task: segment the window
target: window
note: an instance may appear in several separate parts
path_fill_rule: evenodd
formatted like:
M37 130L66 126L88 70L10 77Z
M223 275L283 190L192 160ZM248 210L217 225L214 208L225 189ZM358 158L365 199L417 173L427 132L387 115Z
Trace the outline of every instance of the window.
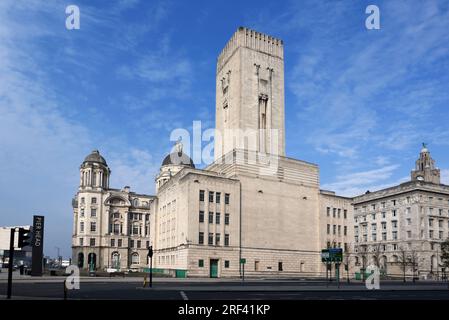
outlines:
M230 201L230 194L226 193L225 196L225 204L229 205Z
M355 238L355 242L358 243L359 239L359 238L356 234Z
M330 224L327 224L327 234L330 234Z
M439 223L439 228L443 228L443 220L439 220L438 225Z
M330 209L332 208L328 207L327 208L327 216L330 217Z
M398 248L397 244L393 244L393 250L397 250Z
M385 202L382 202L381 205L382 208L385 208L386 204Z
M395 217L396 217L396 213L397 211L396 210L392 210L392 216Z
M382 240L385 241L387 240L387 234L388 233L384 232L382 234Z
M443 239L443 231L439 231L439 239Z
M213 212L209 212L208 219L208 223L213 223Z
M96 217L96 209L91 209L91 217Z
M130 247L133 248L134 248L134 240L130 240Z
M90 246L95 246L95 238L90 238Z
M347 209L344 209L343 213L344 215L344 219L347 219Z
M377 224L373 223L371 226L371 228L373 232L377 231Z
M199 244L204 244L204 234L203 232L199 232L199 236L198 240Z
M397 231L393 231L392 234L392 236L393 240L397 240Z
M405 219L407 220L407 225L411 225L411 218L410 218Z
M208 245L213 245L213 233L209 233L208 236Z
M225 260L224 265L225 268L229 268L230 264L230 261L229 260Z
M376 220L376 214L372 214L372 220Z
M83 197L81 197L81 204L85 204L85 198Z
M393 221L392 222L392 226L393 228L397 228L397 221L395 220Z
M82 246L84 245L84 239L83 238L79 238L79 245Z
M439 209L439 215L442 216L443 214L443 209Z
M338 234L340 237L341 233L341 225L338 225Z
M199 193L199 201L204 201L204 195L205 191L204 190L200 190Z
M337 217L336 216L336 208L333 208L333 218Z
M374 232L372 235L372 241L377 241L377 236Z
M97 198L95 197L94 197L91 199L91 203L94 204L98 203L97 202Z
M117 235L120 233L120 225L117 223L113 225L113 233Z
M333 233L335 236L336 232L336 225L333 225Z
M340 218L341 209L339 208L337 211L337 217Z
M385 219L386 217L386 212L382 212L381 215L382 213L382 219Z
M382 226L382 230L386 230L387 226L386 222L382 222L381 224Z
M429 232L429 236L432 240L434 236L434 231L432 230L430 230Z
M225 215L225 225L229 225L229 220L230 216L227 212Z
M84 222L80 222L80 233L84 233Z
M141 248L141 242L139 239L137 242L137 248Z
M200 223L204 222L204 211L199 211L199 221Z
M211 191L209 193L209 202L213 203L214 201L214 193L215 192Z
M111 239L111 247L114 247L115 245L115 239Z
M139 254L137 253L133 253L132 256L131 263L135 265L135 264L139 264L140 263Z
M217 192L216 195L216 203L219 204L220 204L221 197L221 193L219 192Z
M216 214L216 224L220 224L220 214L218 211Z
M220 233L216 233L215 238L215 245L218 245L216 246L220 245Z
M84 209L83 207L80 211L80 216L83 217L84 217L85 213L84 214Z
M90 231L92 232L96 232L96 222L91 222L90 225Z
M433 219L429 219L429 227L433 227Z
M372 210L376 210L376 205L374 204L372 204Z
M150 241L146 241L146 248L148 249L150 246Z
M278 262L278 271L283 271L283 263L282 262Z
M347 226L344 226L344 236L348 235L347 234Z
M139 226L136 222L134 225L133 223L132 230L132 234L134 235L138 235L139 233Z
M118 247L122 247L122 239L118 239L117 244Z
M411 231L407 231L407 238L409 238L409 240L412 236L412 235Z
M204 267L204 260L203 259L199 259L198 262L198 267L202 267L200 268Z
M225 234L224 244L225 246L229 246L230 243L229 234Z
M395 205L396 207L396 200L391 200L394 207Z

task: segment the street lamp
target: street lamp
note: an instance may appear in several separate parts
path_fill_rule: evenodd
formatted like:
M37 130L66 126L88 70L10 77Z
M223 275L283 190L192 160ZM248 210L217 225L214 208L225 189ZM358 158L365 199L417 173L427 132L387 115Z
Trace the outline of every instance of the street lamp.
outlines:
M150 261L150 266L149 264L150 272L150 280L149 285L151 289L152 285L152 263L153 251L152 246L149 246L148 248L148 252L147 257L149 257Z

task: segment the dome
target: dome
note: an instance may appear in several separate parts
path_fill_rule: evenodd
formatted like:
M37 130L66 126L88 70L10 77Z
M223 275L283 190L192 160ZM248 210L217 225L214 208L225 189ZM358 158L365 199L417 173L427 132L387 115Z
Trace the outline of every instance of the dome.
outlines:
M182 152L172 152L164 158L163 163L162 161L162 166L171 165L180 165L189 166L193 168L195 168L195 166L191 158L184 153Z
M107 166L106 160L101 156L98 150L93 150L84 160L84 162L93 162L102 164L106 166Z

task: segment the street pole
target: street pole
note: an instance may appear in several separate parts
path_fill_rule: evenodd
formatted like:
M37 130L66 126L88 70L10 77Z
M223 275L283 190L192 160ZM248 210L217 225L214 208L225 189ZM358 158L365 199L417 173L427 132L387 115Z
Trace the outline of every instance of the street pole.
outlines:
M8 274L8 278L7 295L7 299L11 299L12 285L12 277L13 265L14 249L14 245L15 229L11 227L10 240L9 259Z
M337 287L340 288L340 280L339 282L340 278L339 280L340 276L339 267L340 267L340 263L336 263L336 275Z
M151 289L152 287L152 256L150 256L150 281L149 285Z

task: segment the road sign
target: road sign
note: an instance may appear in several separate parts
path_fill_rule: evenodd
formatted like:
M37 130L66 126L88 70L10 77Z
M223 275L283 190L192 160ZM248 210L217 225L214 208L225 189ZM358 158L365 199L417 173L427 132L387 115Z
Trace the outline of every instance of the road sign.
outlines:
M241 258L240 261L241 264L246 264L246 259L245 258Z
M326 263L333 262L338 262L336 263L342 262L343 258L343 250L340 248L331 248L327 249L323 249L321 253L321 256L322 262L328 262Z

